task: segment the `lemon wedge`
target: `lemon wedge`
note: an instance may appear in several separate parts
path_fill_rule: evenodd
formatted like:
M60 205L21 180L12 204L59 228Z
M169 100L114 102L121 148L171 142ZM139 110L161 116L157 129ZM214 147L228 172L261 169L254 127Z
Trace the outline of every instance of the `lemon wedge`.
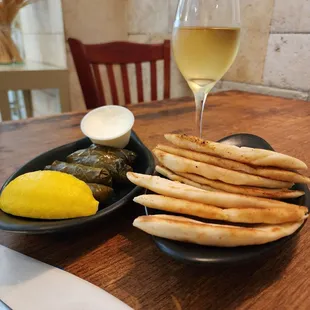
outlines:
M70 175L61 172L53 171L35 171L19 176L7 185L3 191L0 200L0 208L5 212L17 216L41 219L64 219L94 215L97 212L99 203L95 200L89 187L85 183Z

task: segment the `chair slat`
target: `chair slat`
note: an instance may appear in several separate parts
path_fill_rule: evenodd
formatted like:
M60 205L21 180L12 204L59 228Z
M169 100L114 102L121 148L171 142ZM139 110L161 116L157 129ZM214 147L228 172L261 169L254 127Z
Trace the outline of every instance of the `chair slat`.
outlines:
M125 102L126 105L131 103L131 99L129 83L128 75L127 66L126 64L122 64L120 65L121 69L122 79L123 88L124 92Z
M134 64L135 68L137 87L137 94L138 102L142 102L145 100L144 95L142 63L150 63L151 100L158 100L157 91L157 77L156 62L159 60L164 60L164 88L163 95L165 99L170 97L170 83L171 79L170 66L170 41L165 39L164 43L156 44L144 44L129 42L122 42L122 41L99 44L84 44L77 39L69 38L68 41L78 75L87 109L91 109L108 103L106 99L107 91L105 83L102 83L102 78L100 74L100 65L105 65L107 69L107 73L111 92L112 103L117 105L121 103L117 88L116 77L113 68L114 65L120 65L121 71L122 86L124 94L125 103L129 104L132 100L129 75L127 65Z
M98 96L101 104L104 105L106 104L102 82L100 74L99 65L97 64L93 64L92 68L93 68L94 75L98 92Z
M169 99L170 97L170 92L171 74L170 69L171 63L170 46L170 42L169 40L165 40L164 43L164 99Z
M155 61L151 61L150 63L151 85L151 99L152 101L157 100L157 78L156 63Z
M111 91L112 99L114 105L118 105L119 103L119 101L117 91L115 78L113 70L113 65L106 65L107 69L107 71L110 87Z
M142 70L142 68L141 63L137 63L135 64L136 70L136 74L137 86L137 90L138 102L142 102L144 101L143 88Z
M90 109L96 108L100 105L100 101L98 97L98 93L96 90L96 84L93 73L91 69L90 62L87 58L85 49L85 45L80 41L69 37L68 41L74 62L77 71L85 102L87 108Z

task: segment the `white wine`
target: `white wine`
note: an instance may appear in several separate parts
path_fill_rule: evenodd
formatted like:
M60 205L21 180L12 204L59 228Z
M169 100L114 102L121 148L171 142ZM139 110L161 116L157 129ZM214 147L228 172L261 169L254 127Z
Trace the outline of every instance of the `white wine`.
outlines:
M225 74L233 62L238 51L240 34L240 28L200 27L175 27L173 33L173 45L174 57L179 68L182 74L187 81L193 92L202 91L208 93L219 79Z

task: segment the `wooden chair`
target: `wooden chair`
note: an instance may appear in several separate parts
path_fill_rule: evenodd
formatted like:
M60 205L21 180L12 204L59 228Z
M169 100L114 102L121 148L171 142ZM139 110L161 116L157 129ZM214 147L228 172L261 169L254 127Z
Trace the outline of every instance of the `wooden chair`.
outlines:
M157 100L157 80L156 61L160 60L164 60L164 99L170 98L170 41L166 40L161 44L142 44L126 42L114 42L102 44L84 44L77 39L69 38L68 41L76 68L87 109L91 109L106 104L106 100L98 66L102 64L106 66L113 104L118 105L119 101L113 67L114 64L119 64L121 69L122 83L125 100L125 104L130 104L132 101L130 91L127 64L134 63L137 83L137 92L138 102L144 102L143 87L142 68L141 64L144 62L150 62L151 92L151 100Z

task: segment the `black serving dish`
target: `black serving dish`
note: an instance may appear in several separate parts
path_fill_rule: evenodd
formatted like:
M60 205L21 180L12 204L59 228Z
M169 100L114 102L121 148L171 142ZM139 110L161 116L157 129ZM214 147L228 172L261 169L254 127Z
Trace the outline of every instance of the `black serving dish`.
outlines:
M130 183L125 185L120 185L114 189L116 194L107 205L99 208L98 212L95 215L86 217L62 220L39 220L14 216L7 214L0 210L0 229L21 233L47 233L63 231L104 218L119 209L124 205L129 202L143 190L140 188ZM58 147L40 155L28 162L7 179L0 191L0 196L3 189L13 180L17 177L28 172L44 169L45 166L50 164L55 160L65 161L66 157L77 150L89 147L92 143L88 138L84 138L77 141ZM153 174L155 165L153 155L140 140L136 134L132 130L130 141L126 148L137 153L137 158L132 169L138 173L149 174Z
M226 248L202 246L198 245L179 242L153 236L154 241L158 248L162 251L175 259L186 263L203 265L218 264L230 264L234 263L238 264L247 262L256 259L263 259L273 251L286 244L298 233L305 223L293 234L273 242L262 245L240 247ZM249 134L235 134L221 139L219 142L232 145L273 150L271 146L263 139L257 136ZM306 184L297 184L293 186L295 189L304 191L305 195L299 198L285 200L288 202L298 205L302 205L310 208L310 193ZM153 209L145 208L147 215L163 213Z

